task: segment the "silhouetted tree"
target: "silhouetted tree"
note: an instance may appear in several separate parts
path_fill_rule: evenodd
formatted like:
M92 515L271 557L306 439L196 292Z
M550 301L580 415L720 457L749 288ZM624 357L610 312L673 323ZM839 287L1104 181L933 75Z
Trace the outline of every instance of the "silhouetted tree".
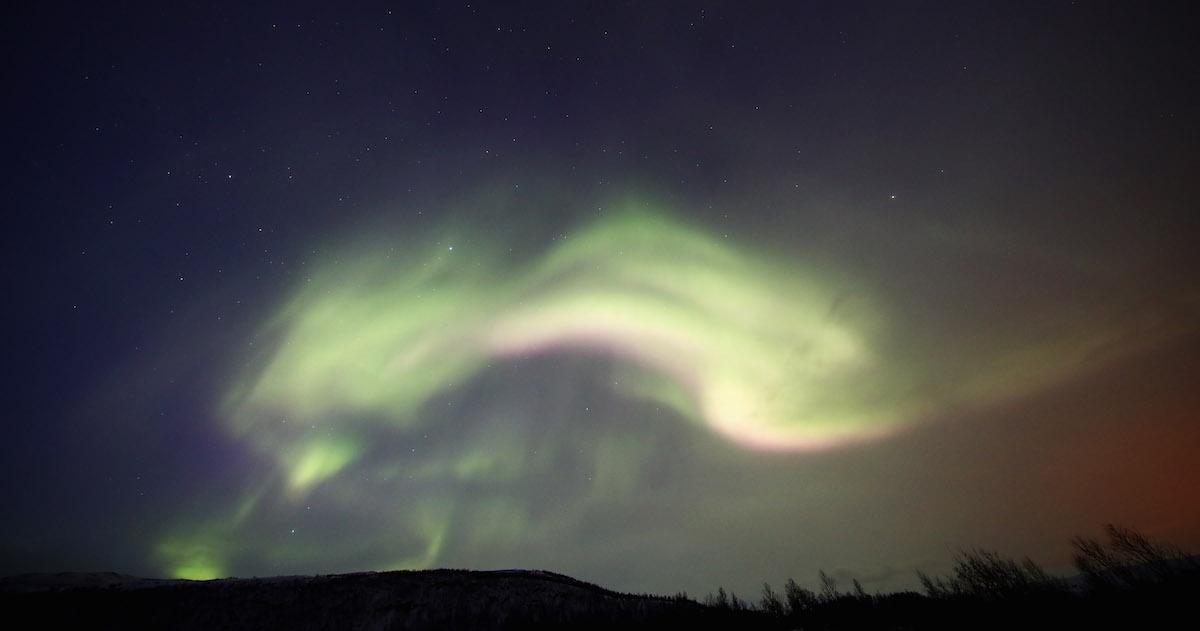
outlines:
M787 603L789 615L796 615L815 606L818 600L815 594L810 590L800 587L793 579L789 578L785 585L785 598Z
M917 577L927 595L933 598L940 598L952 595L953 591L949 586L946 579L930 576L923 571L917 570Z
M730 609L730 604L729 595L720 585L716 594L714 595L710 593L705 599L705 604L714 607L725 609Z
M786 611L784 602L780 597L772 588L769 583L764 582L760 604L760 608L764 611L773 615L782 616Z
M829 575L823 570L819 570L819 581L821 585L821 599L826 602L832 601L838 599L841 595L838 590L836 579Z
M1094 589L1123 589L1170 580L1184 573L1200 571L1195 559L1177 547L1152 541L1135 529L1107 523L1104 529L1109 541L1106 545L1094 539L1077 537L1071 541L1076 550L1073 559L1075 566Z
M853 589L853 593L855 597L861 599L865 599L869 598L869 596L864 589L858 578L854 578L852 581Z
M922 572L918 572L918 577L928 596L936 598L954 596L977 597L997 599L1062 589L1062 583L1048 574L1028 557L1020 562L1000 556L997 552L977 549L959 552L956 557L952 575L945 577L931 577Z

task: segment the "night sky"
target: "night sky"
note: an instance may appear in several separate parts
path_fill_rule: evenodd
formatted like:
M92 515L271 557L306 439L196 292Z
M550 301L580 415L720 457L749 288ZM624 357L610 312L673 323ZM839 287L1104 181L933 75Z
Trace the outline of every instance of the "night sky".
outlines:
M1200 94L1192 20L1179 5L1048 3L278 3L29 3L4 19L5 73L3 280L4 375L0 459L0 573L109 570L147 576L201 578L442 567L549 569L625 591L755 593L763 581L814 580L819 569L872 591L914 587L914 571L945 572L958 548L983 546L1069 572L1070 540L1114 521L1195 550L1200 542Z

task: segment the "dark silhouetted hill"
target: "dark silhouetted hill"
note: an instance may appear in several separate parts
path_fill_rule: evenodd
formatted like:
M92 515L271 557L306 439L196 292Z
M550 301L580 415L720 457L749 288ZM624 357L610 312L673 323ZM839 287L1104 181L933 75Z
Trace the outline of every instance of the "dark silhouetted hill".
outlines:
M721 611L688 599L618 593L562 575L539 571L508 570L496 571L430 570L200 581L154 580L109 573L77 573L24 575L0 579L0 605L10 619L34 621L39 628L112 629L448 629L635 628L778 628L770 617L757 611Z
M198 581L148 579L112 573L29 574L0 579L0 606L6 623L18 620L24 627L86 629L408 629L633 629L858 630L1146 629L1195 628L1200 594L1200 558L1151 540L1132 528L1107 525L1107 541L1075 538L1077 577L1053 577L1030 559L1015 560L985 549L961 550L947 576L918 575L926 593L869 594L857 580L844 592L832 576L820 571L820 591L814 592L789 579L781 592L764 583L760 601L748 601L721 588L700 603L683 596L667 597L619 593L563 575L543 571L509 570L490 571L436 570Z

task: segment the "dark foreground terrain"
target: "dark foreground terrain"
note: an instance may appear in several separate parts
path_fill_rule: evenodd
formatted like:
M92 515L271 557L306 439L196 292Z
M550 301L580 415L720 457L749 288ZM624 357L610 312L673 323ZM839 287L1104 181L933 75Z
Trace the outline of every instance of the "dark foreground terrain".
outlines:
M495 571L427 570L334 575L195 581L145 579L109 573L24 575L0 579L0 604L8 620L32 620L40 628L128 629L133 628L210 629L437 629L626 628L777 628L769 614L755 611L736 611L703 605L688 599L622 594L561 575L537 571Z
M1200 558L1170 545L1153 542L1134 529L1106 525L1107 542L1084 538L1073 539L1077 576L1066 578L1051 576L1029 558L1019 561L985 550L960 551L950 574L941 577L917 573L925 593L868 594L856 580L851 591L842 591L833 578L821 571L819 593L788 580L781 592L764 584L760 600L750 602L722 589L700 603L686 597L622 594L559 574L521 570L486 571L436 570L198 581L147 579L111 573L28 574L0 579L0 607L6 623L18 622L22 627L86 629L549 629L893 629L1200 629Z
M881 595L791 590L784 599L752 604L724 594L701 603L685 598L622 594L561 575L536 571L429 570L335 575L192 581L146 579L109 573L24 575L0 579L0 603L7 620L30 621L35 628L117 629L652 629L1195 629L1200 590L1196 581L1097 591L1062 586L1031 591L925 595L911 592Z

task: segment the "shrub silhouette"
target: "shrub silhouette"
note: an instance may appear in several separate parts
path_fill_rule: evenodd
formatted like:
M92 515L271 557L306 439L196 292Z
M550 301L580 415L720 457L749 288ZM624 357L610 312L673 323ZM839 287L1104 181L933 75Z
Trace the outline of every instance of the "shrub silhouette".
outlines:
M854 588L853 595L854 597L860 599L866 599L870 597L865 591L861 583L857 577L852 580L853 590Z
M754 606L749 602L740 598L732 590L727 592L723 587L718 587L718 591L715 595L710 593L704 598L704 604L710 607L732 611L742 611L753 610Z
M758 602L748 602L721 588L705 599L715 625L733 621L719 616L743 616L736 624L763 624L764 628L817 630L852 629L936 629L1092 628L1101 629L1160 628L1169 621L1190 613L1195 594L1200 592L1200 563L1174 546L1153 542L1132 528L1107 525L1105 543L1079 537L1072 540L1076 550L1075 562L1091 589L1068 589L1068 581L1051 575L1029 558L1012 559L989 549L966 549L957 553L948 576L932 576L918 571L926 595L913 592L868 594L859 580L852 580L850 590L842 591L833 575L820 570L816 592L802 586L789 578L780 593L764 582Z
M776 616L783 616L786 612L785 604L778 594L772 589L769 583L764 583L759 606L763 611Z
M723 587L718 587L718 591L715 595L710 593L704 598L704 604L713 607L724 609L730 609L731 607L729 596Z
M927 594L932 598L964 597L994 600L1062 590L1064 586L1059 580L1052 577L1028 557L1019 562L1002 556L995 552L981 549L959 551L956 557L952 575L945 577L931 577L923 572L918 572L918 577Z
M794 579L789 578L785 586L785 596L789 613L795 615L804 611L811 609L817 605L818 599L813 592L798 585Z
M1108 540L1107 545L1091 538L1077 537L1071 540L1076 552L1073 557L1074 564L1091 588L1099 590L1130 589L1169 581L1200 573L1200 566L1194 558L1175 546L1154 542L1135 529L1110 523L1104 526Z
M842 596L838 589L836 579L829 575L823 570L819 570L819 579L821 586L821 600L825 602L835 601Z

